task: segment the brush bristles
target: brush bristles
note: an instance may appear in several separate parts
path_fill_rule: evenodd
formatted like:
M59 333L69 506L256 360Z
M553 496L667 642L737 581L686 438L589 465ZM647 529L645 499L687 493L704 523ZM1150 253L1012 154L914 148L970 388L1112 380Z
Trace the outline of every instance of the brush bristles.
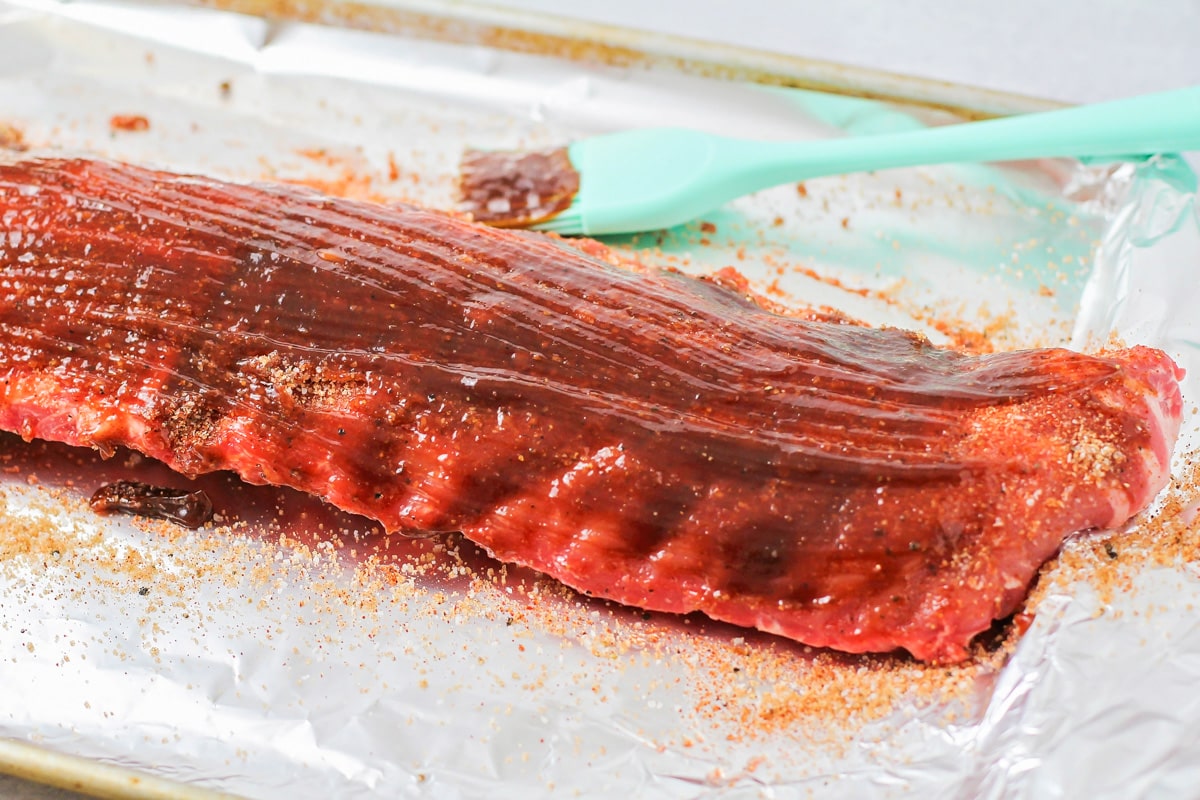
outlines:
M566 209L547 220L542 221L530 226L531 229L555 233L561 235L583 235L583 220L576 200Z

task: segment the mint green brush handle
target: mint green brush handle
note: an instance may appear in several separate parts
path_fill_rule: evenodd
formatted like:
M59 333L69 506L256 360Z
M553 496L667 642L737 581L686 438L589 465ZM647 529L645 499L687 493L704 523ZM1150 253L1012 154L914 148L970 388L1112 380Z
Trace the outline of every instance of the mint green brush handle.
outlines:
M1046 157L1103 157L1200 149L1200 86L1093 105L901 133L796 143L739 140L685 129L642 129L595 137L574 143L568 149L569 158L580 175L580 190L569 210L535 227L562 233L593 235L665 228L689 221L739 196L776 185L822 176L926 164L1015 160Z

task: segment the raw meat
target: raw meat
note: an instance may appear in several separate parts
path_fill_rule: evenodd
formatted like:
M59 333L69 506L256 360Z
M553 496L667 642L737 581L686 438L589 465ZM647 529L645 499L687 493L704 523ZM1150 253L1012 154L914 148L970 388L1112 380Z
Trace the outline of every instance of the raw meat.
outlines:
M725 286L669 272L624 269L544 235L493 230L437 213L326 198L297 188L242 186L91 160L26 159L0 163L0 428L110 451L128 445L188 474L229 468L250 482L290 485L398 531L461 531L502 559L535 567L582 591L648 609L706 615L852 652L904 650L921 659L947 663L967 657L970 639L1019 605L1040 566L1072 531L1120 525L1163 487L1181 412L1177 367L1164 353L1139 346L1094 357L1053 349L979 356L934 348L916 334L845 324L834 316L782 317Z

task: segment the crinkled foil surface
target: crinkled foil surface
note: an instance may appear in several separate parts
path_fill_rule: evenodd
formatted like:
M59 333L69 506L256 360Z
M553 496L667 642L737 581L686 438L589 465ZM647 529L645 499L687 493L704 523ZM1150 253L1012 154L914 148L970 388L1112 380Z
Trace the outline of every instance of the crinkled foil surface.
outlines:
M125 476L184 486L187 480L125 452L111 457L0 438L0 735L248 797L845 797L1000 798L1193 796L1200 785L1200 605L1193 477L1200 343L1200 246L1191 172L1178 158L1131 164L1036 163L937 167L817 180L761 192L681 229L612 241L648 262L702 273L732 264L778 302L830 304L871 322L919 328L938 341L981 341L998 348L1061 344L1093 349L1114 338L1164 347L1187 369L1185 427L1172 486L1155 512L1127 530L1075 536L1038 582L1023 637L1001 629L970 664L934 669L899 657L842 657L698 619L651 615L580 597L530 572L500 565L458 538L400 539L295 493L243 486L220 474L197 479L216 499L221 523L199 531L92 515L83 502L98 484ZM687 77L664 69L625 69L179 7L0 0L0 130L9 144L89 153L242 180L293 180L352 195L453 207L456 162L464 146L527 147L564 143L587 133L638 125L674 124L771 139L862 135L938 122L929 114L856 100ZM113 125L113 115L144 116L147 125Z

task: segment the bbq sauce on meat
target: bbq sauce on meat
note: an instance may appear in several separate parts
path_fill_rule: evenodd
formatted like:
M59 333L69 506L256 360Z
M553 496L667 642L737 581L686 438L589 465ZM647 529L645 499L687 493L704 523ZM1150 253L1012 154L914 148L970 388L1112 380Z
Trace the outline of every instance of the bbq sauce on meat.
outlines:
M920 659L961 660L972 636L1015 609L1040 565L1068 532L1122 521L1161 488L1180 410L1175 367L1163 354L1142 347L1097 358L1056 349L978 356L935 348L915 334L768 312L736 291L669 271L619 268L546 236L489 229L433 212L331 199L296 188L243 186L88 160L29 160L0 164L0 353L4 354L0 428L105 449L129 445L189 474L231 468L248 481L293 486L404 532L461 530L500 558L534 566L585 592L656 610L693 611L851 652L905 648Z

